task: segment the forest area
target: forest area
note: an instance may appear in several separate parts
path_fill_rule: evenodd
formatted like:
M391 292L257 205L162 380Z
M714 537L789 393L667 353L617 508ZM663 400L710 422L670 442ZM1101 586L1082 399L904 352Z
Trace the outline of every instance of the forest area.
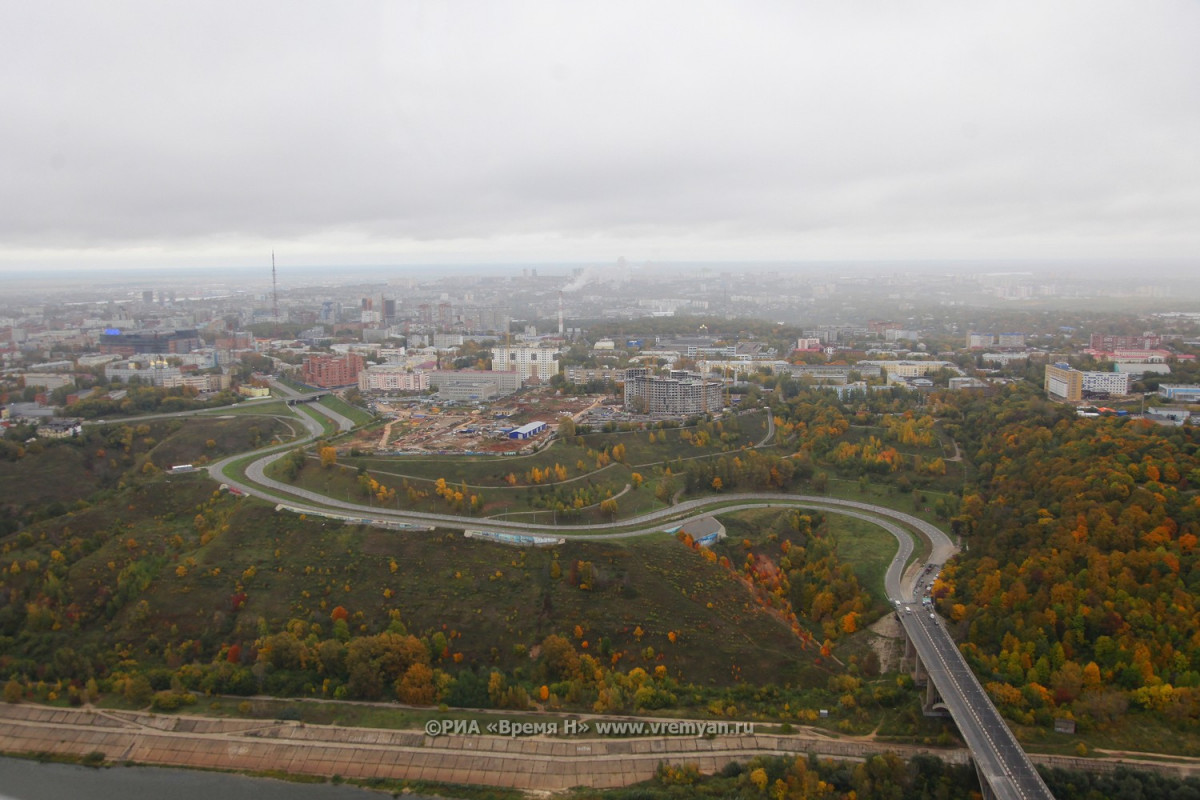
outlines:
M991 398L970 395L944 396L936 412L976 467L977 482L966 488L953 527L963 535L967 551L945 569L933 592L942 612L955 623L966 654L1001 710L1015 721L1049 727L1056 716L1075 719L1081 731L1113 726L1129 713L1150 713L1182 729L1194 730L1200 716L1200 495L1200 436L1193 427L1163 427L1140 420L1078 418L1071 408L1049 403L1022 387Z

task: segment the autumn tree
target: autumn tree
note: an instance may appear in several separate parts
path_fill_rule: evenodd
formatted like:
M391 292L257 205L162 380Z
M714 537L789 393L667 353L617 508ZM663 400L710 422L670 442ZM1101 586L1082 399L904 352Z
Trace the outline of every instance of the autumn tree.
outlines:
M540 663L549 683L578 677L580 663L579 655L569 640L562 636L553 634L543 639L541 646Z

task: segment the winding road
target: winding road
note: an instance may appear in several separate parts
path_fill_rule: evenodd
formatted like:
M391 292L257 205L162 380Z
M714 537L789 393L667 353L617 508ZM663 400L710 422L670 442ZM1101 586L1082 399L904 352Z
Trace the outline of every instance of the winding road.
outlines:
M916 601L935 579L938 568L958 551L945 533L935 526L912 515L875 504L818 496L777 493L758 494L736 493L692 500L617 522L565 526L514 522L505 520L378 508L342 501L273 480L264 474L268 465L299 445L317 438L324 432L320 423L306 414L298 414L311 434L305 440L271 448L246 466L244 481L225 475L225 467L245 455L226 458L207 467L212 478L274 503L285 497L290 508L319 514L335 508L361 516L415 525L525 533L541 532L587 540L633 537L662 532L664 522L676 523L711 513L766 507L804 507L850 516L877 524L896 538L899 547L885 575L885 589L933 684L972 752L986 797L1002 800L1041 800L1053 797L961 655L958 647L934 613ZM910 530L918 532L932 548L924 569L905 571L915 546ZM343 431L354 427L350 420L318 404L305 406L334 420ZM296 396L294 391L282 386L281 390Z

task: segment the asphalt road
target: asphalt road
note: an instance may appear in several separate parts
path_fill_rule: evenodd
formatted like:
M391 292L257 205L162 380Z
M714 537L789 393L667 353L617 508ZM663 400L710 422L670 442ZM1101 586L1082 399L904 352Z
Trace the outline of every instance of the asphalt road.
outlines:
M1030 800L1053 797L968 666L951 637L934 613L919 602L940 568L958 550L942 530L912 515L870 503L818 496L777 493L763 494L737 493L689 501L618 522L566 526L538 524L483 518L385 509L339 500L276 481L265 475L266 466L304 442L295 442L269 450L246 467L247 482L225 478L223 466L242 456L229 457L208 467L211 477L275 503L284 495L289 506L318 513L335 507L354 515L417 525L527 533L538 532L584 539L608 539L638 536L662 531L664 522L675 524L710 513L728 511L767 506L802 506L867 520L885 528L898 541L898 549L885 575L885 589L932 680L972 752L981 776L999 800ZM920 532L932 546L927 565L905 580L905 566L914 549L913 536L896 522ZM305 442L322 435L320 423L305 414L297 414L311 434ZM316 408L349 430L350 421L314 403Z

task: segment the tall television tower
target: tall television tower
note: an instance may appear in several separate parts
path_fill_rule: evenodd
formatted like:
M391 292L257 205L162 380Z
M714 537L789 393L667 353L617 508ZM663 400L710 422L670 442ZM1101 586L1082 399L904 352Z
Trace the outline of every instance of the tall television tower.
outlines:
M275 257L274 251L272 251L272 284L273 306L273 319L277 326L279 322L279 320L277 286L276 274Z

